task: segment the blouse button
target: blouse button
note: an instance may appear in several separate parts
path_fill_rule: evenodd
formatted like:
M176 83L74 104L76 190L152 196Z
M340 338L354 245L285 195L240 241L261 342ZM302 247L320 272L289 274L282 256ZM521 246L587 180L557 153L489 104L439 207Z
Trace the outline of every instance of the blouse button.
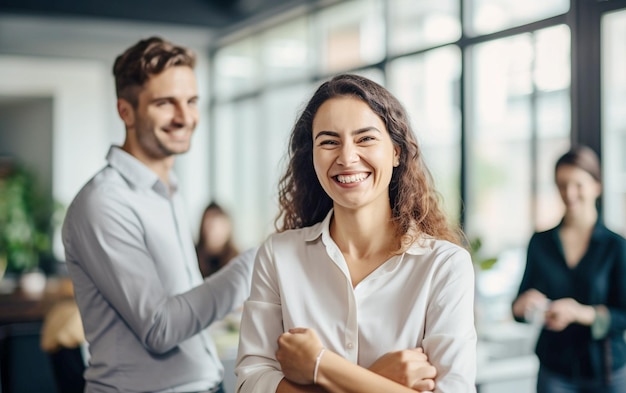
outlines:
M347 345L347 349L352 350L353 348L354 347L352 343L348 343Z

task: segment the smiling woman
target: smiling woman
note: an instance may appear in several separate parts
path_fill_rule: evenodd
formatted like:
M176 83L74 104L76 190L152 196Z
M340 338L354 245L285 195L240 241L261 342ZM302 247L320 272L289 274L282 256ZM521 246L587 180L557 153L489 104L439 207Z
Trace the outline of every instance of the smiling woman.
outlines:
M350 209L357 208L363 205L372 203L376 205L374 210L390 214L388 186L391 180L392 169L398 166L400 150L398 146L394 146L381 118L374 113L364 101L352 97L339 97L330 99L320 106L313 122L313 134L314 142L313 155L314 167L319 181L327 195L334 201L335 209L340 205Z
M476 341L473 319L473 269L469 253L461 247L461 233L446 221L428 171L402 105L383 87L366 78L353 75L339 75L318 88L294 126L290 140L289 165L279 185L280 211L277 221L278 233L269 237L258 253L250 297L244 307L237 366L238 388L242 392L413 392L417 391L470 392L474 390Z

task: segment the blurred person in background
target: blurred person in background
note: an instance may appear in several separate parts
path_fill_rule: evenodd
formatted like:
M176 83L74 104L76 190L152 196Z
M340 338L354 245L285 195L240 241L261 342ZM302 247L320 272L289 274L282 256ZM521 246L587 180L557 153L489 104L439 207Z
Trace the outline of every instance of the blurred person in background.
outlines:
M215 273L223 267L230 261L239 254L239 250L235 245L233 238L233 227L231 217L220 205L215 202L211 202L205 209L202 216L198 241L196 245L196 250L200 271L205 278Z
M511 306L515 320L532 322L535 318L544 325L535 346L540 365L537 382L537 393L626 393L626 343L623 336L626 326L626 240L606 227L599 216L596 204L602 190L600 161L592 149L581 146L572 149L559 158L555 166L555 182L565 207L565 213L560 223L552 229L534 234L528 245L526 266L517 297Z

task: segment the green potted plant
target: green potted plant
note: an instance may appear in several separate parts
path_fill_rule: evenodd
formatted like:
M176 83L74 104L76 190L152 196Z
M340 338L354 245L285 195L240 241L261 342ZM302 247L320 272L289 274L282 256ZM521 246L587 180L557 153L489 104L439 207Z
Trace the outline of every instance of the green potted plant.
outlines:
M6 259L6 271L19 274L37 269L43 256L51 256L51 238L53 203L51 198L45 198L37 187L35 175L24 167L11 162L0 165L0 259Z

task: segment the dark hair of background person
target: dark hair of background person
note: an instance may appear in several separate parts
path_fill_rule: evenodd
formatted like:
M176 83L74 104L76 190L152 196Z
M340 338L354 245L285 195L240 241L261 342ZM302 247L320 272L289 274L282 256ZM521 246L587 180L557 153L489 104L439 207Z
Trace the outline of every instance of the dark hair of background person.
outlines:
M187 66L194 69L196 61L196 56L194 52L187 48L175 45L159 37L151 37L140 41L136 44L117 57L113 66L113 74L115 78L115 84L117 97L125 99L135 107L137 106L137 96L142 85L153 75L159 74L170 67L177 66Z
M363 101L382 119L394 144L400 147L400 165L394 169L389 189L392 217L396 224L397 236L402 239L400 253L416 240L422 234L449 241L461 246L464 238L460 229L450 224L440 206L440 194L434 189L432 177L423 160L420 148L411 128L408 117L402 105L387 89L370 80L356 75L344 74L335 77L321 85L314 94L297 120L291 132L288 168L279 183L279 213L275 221L276 230L281 231L310 226L322 221L333 206L333 202L323 189L317 178L313 164L313 143L312 130L313 120L320 106L329 99L336 97L354 97Z
M583 145L574 147L558 159L555 165L555 174L560 166L566 165L573 166L583 170L588 173L599 183L601 183L601 168L598 156L592 149Z
M197 244L196 245L196 251L198 259L199 267L203 277L207 277L216 272L226 265L229 261L239 254L239 250L235 245L233 238L232 225L232 221L229 215L220 205L215 202L211 202L205 209L202 216ZM225 244L216 252L210 253L207 249L207 236L205 223L209 220L214 219L217 215L228 220L231 225Z

